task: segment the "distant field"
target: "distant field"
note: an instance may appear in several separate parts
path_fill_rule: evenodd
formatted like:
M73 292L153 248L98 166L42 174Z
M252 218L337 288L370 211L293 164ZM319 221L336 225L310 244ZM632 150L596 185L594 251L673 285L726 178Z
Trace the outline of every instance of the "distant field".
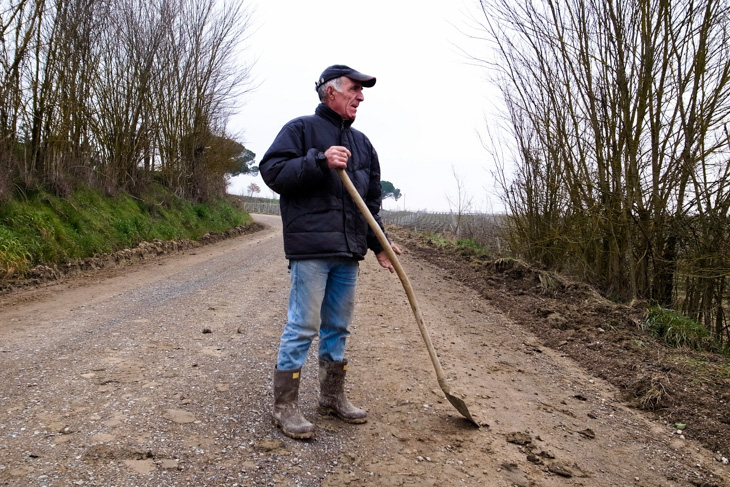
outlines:
M434 233L456 237L455 233L458 219L456 214L450 213L435 213L423 211L412 212L408 211L395 211L381 210L380 214L385 224L396 225L419 232ZM483 214L462 215L459 224L458 238L471 239L488 248L499 250L502 244L502 240L499 235L505 215ZM243 197L243 205L247 212L280 215L278 202L262 201Z

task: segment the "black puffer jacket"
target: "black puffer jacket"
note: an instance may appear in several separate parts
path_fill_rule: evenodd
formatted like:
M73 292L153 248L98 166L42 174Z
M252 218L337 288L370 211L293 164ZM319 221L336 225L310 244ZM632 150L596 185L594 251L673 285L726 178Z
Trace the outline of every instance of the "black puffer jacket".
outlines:
M288 122L279 133L259 165L260 172L265 183L280 196L285 251L287 259L302 259L341 256L362 260L368 248L377 253L384 250L354 203L336 172L328 168L325 160L318 160L317 155L334 145L346 146L352 154L347 164L348 175L381 227L382 223L378 214L381 202L380 168L377 154L367 137L362 133L350 127L352 121L343 121L339 115L324 104L320 104L313 115L300 117Z

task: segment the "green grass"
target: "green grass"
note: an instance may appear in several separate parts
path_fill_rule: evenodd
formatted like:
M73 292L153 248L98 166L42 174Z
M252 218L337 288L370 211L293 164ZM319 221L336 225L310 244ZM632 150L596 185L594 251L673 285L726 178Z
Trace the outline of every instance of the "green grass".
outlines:
M423 235L430 241L428 242L438 247L443 247L448 245L452 242L442 235L438 233L430 232L424 232Z
M721 376L725 379L730 379L730 361L727 361L718 366L718 368ZM730 352L726 349L724 349L723 354L727 356L730 356Z
M475 240L471 238L465 238L463 239L458 239L456 243L457 248L461 249L471 255L480 255L485 253L485 248Z
M686 347L698 350L705 350L712 351L717 348L713 339L710 333L703 324L694 321L672 310L666 309L659 306L653 306L648 309L642 327L654 336L663 340L665 344L671 347Z
M160 187L153 186L140 200L124 193L110 198L90 189L80 189L67 198L62 198L43 192L0 203L0 278L21 277L37 264L57 264L102 253L108 253L138 245L141 241L184 239L196 239L209 232L222 232L251 222L250 216L228 199L221 199L203 204L195 204L182 200Z
M669 358L674 365L691 377L692 383L698 386L713 384L730 379L730 360L721 356L724 355L727 357L727 353L715 354L709 353L698 355L690 355L679 352Z

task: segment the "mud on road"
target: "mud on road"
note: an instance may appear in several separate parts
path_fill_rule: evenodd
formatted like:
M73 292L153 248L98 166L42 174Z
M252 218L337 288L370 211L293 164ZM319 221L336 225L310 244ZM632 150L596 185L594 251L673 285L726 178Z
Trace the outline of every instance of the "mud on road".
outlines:
M408 486L482 485L500 486L727 486L728 469L697 443L683 438L672 426L657 422L623 403L614 387L586 373L568 358L552 350L472 290L459 284L445 272L406 252L401 261L413 285L434 344L453 390L464 396L470 411L483 426L478 429L462 418L443 396L398 278L379 268L371 254L361 265L357 307L349 345L348 389L352 402L369 410L369 423L354 426L317 415L316 357L311 354L303 372L301 403L304 414L320 427L316 440L305 442L288 439L270 423L271 377L279 336L286 318L288 279L278 217L256 217L266 228L259 232L150 260L124 269L108 270L0 296L0 485L25 486Z

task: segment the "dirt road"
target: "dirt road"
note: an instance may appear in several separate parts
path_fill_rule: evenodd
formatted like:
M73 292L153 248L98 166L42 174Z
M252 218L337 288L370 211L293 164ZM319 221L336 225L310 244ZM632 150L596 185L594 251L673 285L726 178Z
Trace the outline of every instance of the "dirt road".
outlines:
M316 358L311 354L303 374L302 410L320 426L317 440L302 443L285 437L270 423L271 373L286 310L288 278L277 217L256 216L266 230L136 265L2 296L0 306L0 486L341 486L461 485L514 486L726 486L729 468L666 425L654 423L621 403L611 386L586 374L571 361L550 350L470 290L459 285L440 270L404 255L402 260L423 309L424 318L454 391L463 394L472 413L486 426L477 429L463 419L443 397L398 278L379 268L372 255L362 264L355 321L348 347L350 398L369 410L370 422L358 426L316 416Z

